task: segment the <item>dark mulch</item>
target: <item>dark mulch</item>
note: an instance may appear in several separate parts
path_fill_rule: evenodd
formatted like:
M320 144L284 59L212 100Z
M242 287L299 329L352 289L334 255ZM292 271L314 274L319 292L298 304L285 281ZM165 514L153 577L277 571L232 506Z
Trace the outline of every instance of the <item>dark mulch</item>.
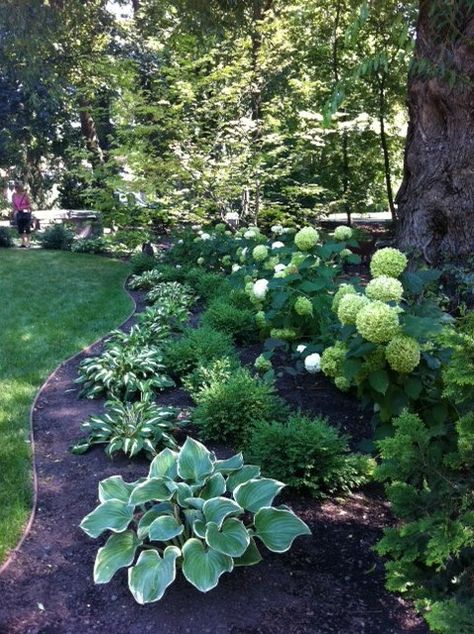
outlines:
M106 586L94 586L92 580L93 563L99 542L90 539L77 527L83 516L95 507L98 481L119 472L128 481L147 473L146 461L109 460L99 447L84 456L71 455L67 449L80 435L80 424L89 414L103 410L103 401L77 400L77 388L74 384L79 358L61 368L40 397L34 416L39 486L39 500L36 521L21 550L0 580L0 634L70 634L107 631L116 634L175 633L248 634L329 634L425 634L427 629L410 605L384 590L382 561L371 551L383 528L391 522L389 512L384 500L371 492L359 493L342 502L328 501L321 504L311 499L295 498L292 507L311 527L314 535L297 539L292 550L283 555L267 554L260 565L224 575L218 587L204 596L179 577L160 603L139 607L127 590L125 570L121 572ZM355 401L336 392L325 382L308 377L301 383L282 386L285 396L294 404L302 407L310 403L345 428L355 429L348 423L357 410ZM190 401L182 390L171 390L162 398L163 402L187 407ZM99 345L91 353L101 350Z

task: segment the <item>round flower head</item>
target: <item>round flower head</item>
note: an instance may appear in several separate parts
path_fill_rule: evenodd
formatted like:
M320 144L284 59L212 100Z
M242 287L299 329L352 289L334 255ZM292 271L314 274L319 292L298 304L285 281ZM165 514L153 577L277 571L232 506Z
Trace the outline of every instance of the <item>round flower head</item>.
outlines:
M241 266L236 263L235 262L232 266L232 272L234 273L240 270L241 268Z
M297 333L293 329L287 328L282 329L271 329L270 336L275 339L278 339L292 341L297 337Z
M386 359L393 370L400 373L410 373L419 365L421 356L420 353L420 347L417 341L410 337L403 335L398 335L391 340L387 346L385 352Z
M296 349L296 352L300 354L301 354L306 350L307 346L303 344L299 344Z
M272 256L274 257L270 257L263 265L263 268L266 270L273 271L275 267L276 266L277 266L279 262L279 258L276 256Z
M337 313L339 321L343 325L355 325L357 316L360 310L370 302L365 296L357 294L356 295L350 294L346 294L340 300Z
M284 243L280 241L275 241L277 242L273 242L271 246L272 249L278 249L283 248L285 247Z
M377 251L372 258L370 266L371 273L374 278L383 275L390 277L398 278L405 269L407 265L408 261L405 255L397 249L388 247Z
M249 295L253 295L253 289L254 283L251 281L249 281L245 283L245 292Z
M304 361L305 369L311 374L315 374L321 371L321 358L318 353L314 353L307 356Z
M267 359L262 355L261 355L254 361L254 366L258 372L266 372L272 369L272 365L271 361Z
M296 265L294 266L299 266L305 261L308 256L304 253L302 253L298 251L293 253L291 259L291 264Z
M301 316L312 316L313 312L313 307L312 303L308 298L304 297L299 297L296 301L294 305L294 309L297 314Z
M258 311L255 316L255 321L257 325L260 329L263 329L266 325L266 319L264 311Z
M282 231L282 234L291 234L296 233L296 229L293 227L284 227Z
M341 374L342 370L342 365L345 359L346 353L347 352L346 348L342 342L338 342L333 346L329 347L324 350L321 357L321 368L324 374L331 377L335 377Z
M199 257L197 260L197 264L200 266L201 266L205 263L205 259L203 257Z
M191 226L193 227L191 227L193 231L199 231L201 229L201 225L197 224L193 225Z
M349 257L349 256L353 254L353 253L350 249L346 248L340 252L340 257L343 258Z
M350 389L351 385L349 380L345 377L345 376L342 375L335 377L334 382L337 388L341 391L346 392Z
M332 308L333 312L337 313L338 311L339 304L342 298L347 295L357 295L357 291L351 284L343 283L339 287L333 298Z
M257 237L257 232L254 230L247 230L243 235L243 237L249 240L254 239Z
M393 277L389 277L385 275L382 275L371 280L367 286L365 291L367 296L368 297L373 300L379 300L385 302L393 301L398 303L402 298L404 289L400 281Z
M286 270L286 265L284 264L279 263L274 266L274 269L275 273L282 272Z
M344 226L338 226L334 231L334 238L337 240L342 241L346 241L351 239L353 233L351 228L343 225Z
M253 249L252 254L253 258L257 261L262 261L266 259L268 255L268 249L266 246L262 245L258 245Z
M398 311L384 303L379 301L375 301L369 303L359 311L356 320L356 326L359 333L364 339L373 343L385 343L391 340L399 331L399 324Z
M319 234L314 228L310 227L305 227L299 231L295 236L294 240L297 247L302 251L306 251L312 249L317 243L319 238Z
M211 235L208 233L203 232L203 233L200 234L201 240L209 240L211 239Z
M276 235L282 235L283 231L283 226L281 225L273 225L271 228L272 233L273 233Z
M222 258L222 262L224 266L230 266L231 264L231 257L228 255L227 255Z
M264 300L267 293L269 281L265 279L258 279L253 285L253 294L256 299L260 300Z
M286 268L285 266L285 270L279 270L274 273L274 278L277 279L281 279L287 277Z

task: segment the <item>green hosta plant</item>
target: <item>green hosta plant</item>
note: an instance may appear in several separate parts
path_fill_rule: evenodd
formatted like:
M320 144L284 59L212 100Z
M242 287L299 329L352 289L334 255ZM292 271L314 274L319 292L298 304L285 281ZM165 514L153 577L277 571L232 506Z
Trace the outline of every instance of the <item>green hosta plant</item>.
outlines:
M79 376L76 382L82 385L80 397L94 398L104 394L122 400L132 400L137 394L155 390L160 390L174 386L174 381L167 375L165 367L162 362L163 358L161 350L155 346L143 347L125 347L119 344L112 344L99 356L86 359L79 365Z
M279 481L260 477L260 467L244 464L241 453L226 460L219 460L199 442L189 438L178 452L166 448L153 460L147 477L134 483L125 483L120 476L112 476L99 484L99 506L83 519L80 526L91 537L96 538L106 531L113 531L105 545L99 549L94 566L94 580L96 584L108 583L119 569L128 567L128 585L136 601L141 604L159 601L175 577L179 567L187 580L200 591L207 592L218 584L220 576L238 566L257 564L261 559L258 542L274 552L286 552L297 536L311 534L308 526L286 507L272 507L273 501L284 485Z
M139 275L132 275L129 280L128 284L131 289L138 290L151 290L155 286L162 281L163 278L161 272L157 269L150 269L152 270L145 271Z
M185 308L189 307L193 302L193 296L190 288L187 286L178 282L162 282L153 286L146 296L147 301L152 304L157 304L168 303Z
M75 444L72 448L72 452L76 454L82 454L89 450L93 445L106 444L105 451L111 458L115 452L122 451L131 458L143 450L151 459L157 454L157 450L165 447L176 448L177 444L172 434L187 422L185 418L180 418L179 410L172 407L160 407L147 396L141 401L131 402L112 401L106 402L106 412L102 415L93 415L81 425L83 430L89 435Z

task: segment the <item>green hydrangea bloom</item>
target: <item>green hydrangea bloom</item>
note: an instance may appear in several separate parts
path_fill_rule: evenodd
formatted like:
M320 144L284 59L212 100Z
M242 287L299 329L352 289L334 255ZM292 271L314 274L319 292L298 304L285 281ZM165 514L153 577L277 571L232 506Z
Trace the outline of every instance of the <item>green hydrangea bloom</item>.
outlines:
M266 372L272 369L272 364L270 360L266 359L263 355L259 355L255 361L254 364L255 369L259 372Z
M334 231L334 238L337 240L342 241L346 241L351 239L353 233L351 228L347 226L338 226Z
M321 356L321 369L326 376L333 377L340 376L342 372L342 365L345 359L347 351L345 345L341 342L337 342L334 346L329 347L324 350Z
M266 326L266 318L265 313L264 311L260 311L256 313L255 318L256 323L258 327L262 329Z
M254 248L252 252L253 258L257 261L261 261L265 260L268 256L268 248L264 245L259 245Z
M295 236L294 240L297 247L302 251L307 251L313 248L317 244L319 237L319 233L314 228L310 227L305 227L299 231Z
M378 277L384 275L389 277L398 278L405 269L408 262L407 257L400 251L397 249L388 247L379 250L373 255L370 266L371 273L373 277Z
M414 339L404 335L400 335L394 337L389 343L386 348L385 353L386 358L390 366L394 371L405 374L410 373L419 365L421 356L419 343Z
M366 295L371 299L386 302L392 301L397 302L401 301L404 289L402 284L398 279L384 275L375 278L370 281L366 288Z
M197 264L200 266L201 266L205 263L205 259L203 257L199 257L197 260Z
M312 316L313 312L313 307L312 303L308 298L304 297L299 297L296 301L294 305L294 309L297 314L301 316Z
M367 375L384 368L386 361L385 354L385 350L382 345L375 350L367 355L362 365L362 369Z
M272 257L271 257L265 262L263 266L264 270L271 270L273 271L275 266L279 264L279 260L278 256L274 256Z
M356 294L357 295L347 294L340 299L337 313L339 321L344 325L355 325L357 316L360 310L369 303L368 298L362 295Z
M350 389L351 385L350 381L349 381L345 376L342 375L335 377L334 382L337 388L341 391L346 392Z
M349 257L349 256L353 255L353 253L350 249L346 248L340 252L340 257L343 258Z
M308 256L308 255L299 251L297 251L292 254L291 260L291 264L296 265L294 266L299 266L305 261Z
M229 266L232 264L231 257L228 255L227 255L222 258L222 262L224 266Z
M290 328L286 328L280 329L275 328L270 331L270 336L275 339L291 341L295 340L297 338L297 334L295 330Z
M375 301L369 303L359 311L356 320L356 326L359 333L364 339L373 343L386 343L399 333L399 322L398 311L394 308L380 301Z
M357 291L351 284L343 283L339 287L333 298L332 308L333 312L338 313L339 304L342 298L347 295L357 295Z

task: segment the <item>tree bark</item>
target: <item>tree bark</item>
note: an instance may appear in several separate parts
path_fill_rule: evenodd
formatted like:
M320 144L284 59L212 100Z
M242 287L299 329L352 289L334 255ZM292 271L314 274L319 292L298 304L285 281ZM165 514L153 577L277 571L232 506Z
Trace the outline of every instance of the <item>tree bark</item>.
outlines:
M410 121L405 153L404 180L397 196L399 220L398 243L401 248L419 250L428 262L432 263L448 258L453 260L462 258L474 252L474 16L463 0L457 0L449 5L455 13L454 19L444 33L433 17L433 0L421 0L415 56L415 67L410 76L408 101ZM446 10L447 4L436 0L442 10Z
M85 97L81 95L79 98L79 111L81 127L81 131L85 141L86 146L90 153L92 162L96 166L104 163L104 154L98 136L94 119L91 113L90 105Z
M387 197L392 219L395 223L397 220L397 216L394 199L391 175L391 170L390 153L385 125L386 111L385 84L385 73L378 79L379 97L379 113L380 137L384 160L384 172L386 184Z

